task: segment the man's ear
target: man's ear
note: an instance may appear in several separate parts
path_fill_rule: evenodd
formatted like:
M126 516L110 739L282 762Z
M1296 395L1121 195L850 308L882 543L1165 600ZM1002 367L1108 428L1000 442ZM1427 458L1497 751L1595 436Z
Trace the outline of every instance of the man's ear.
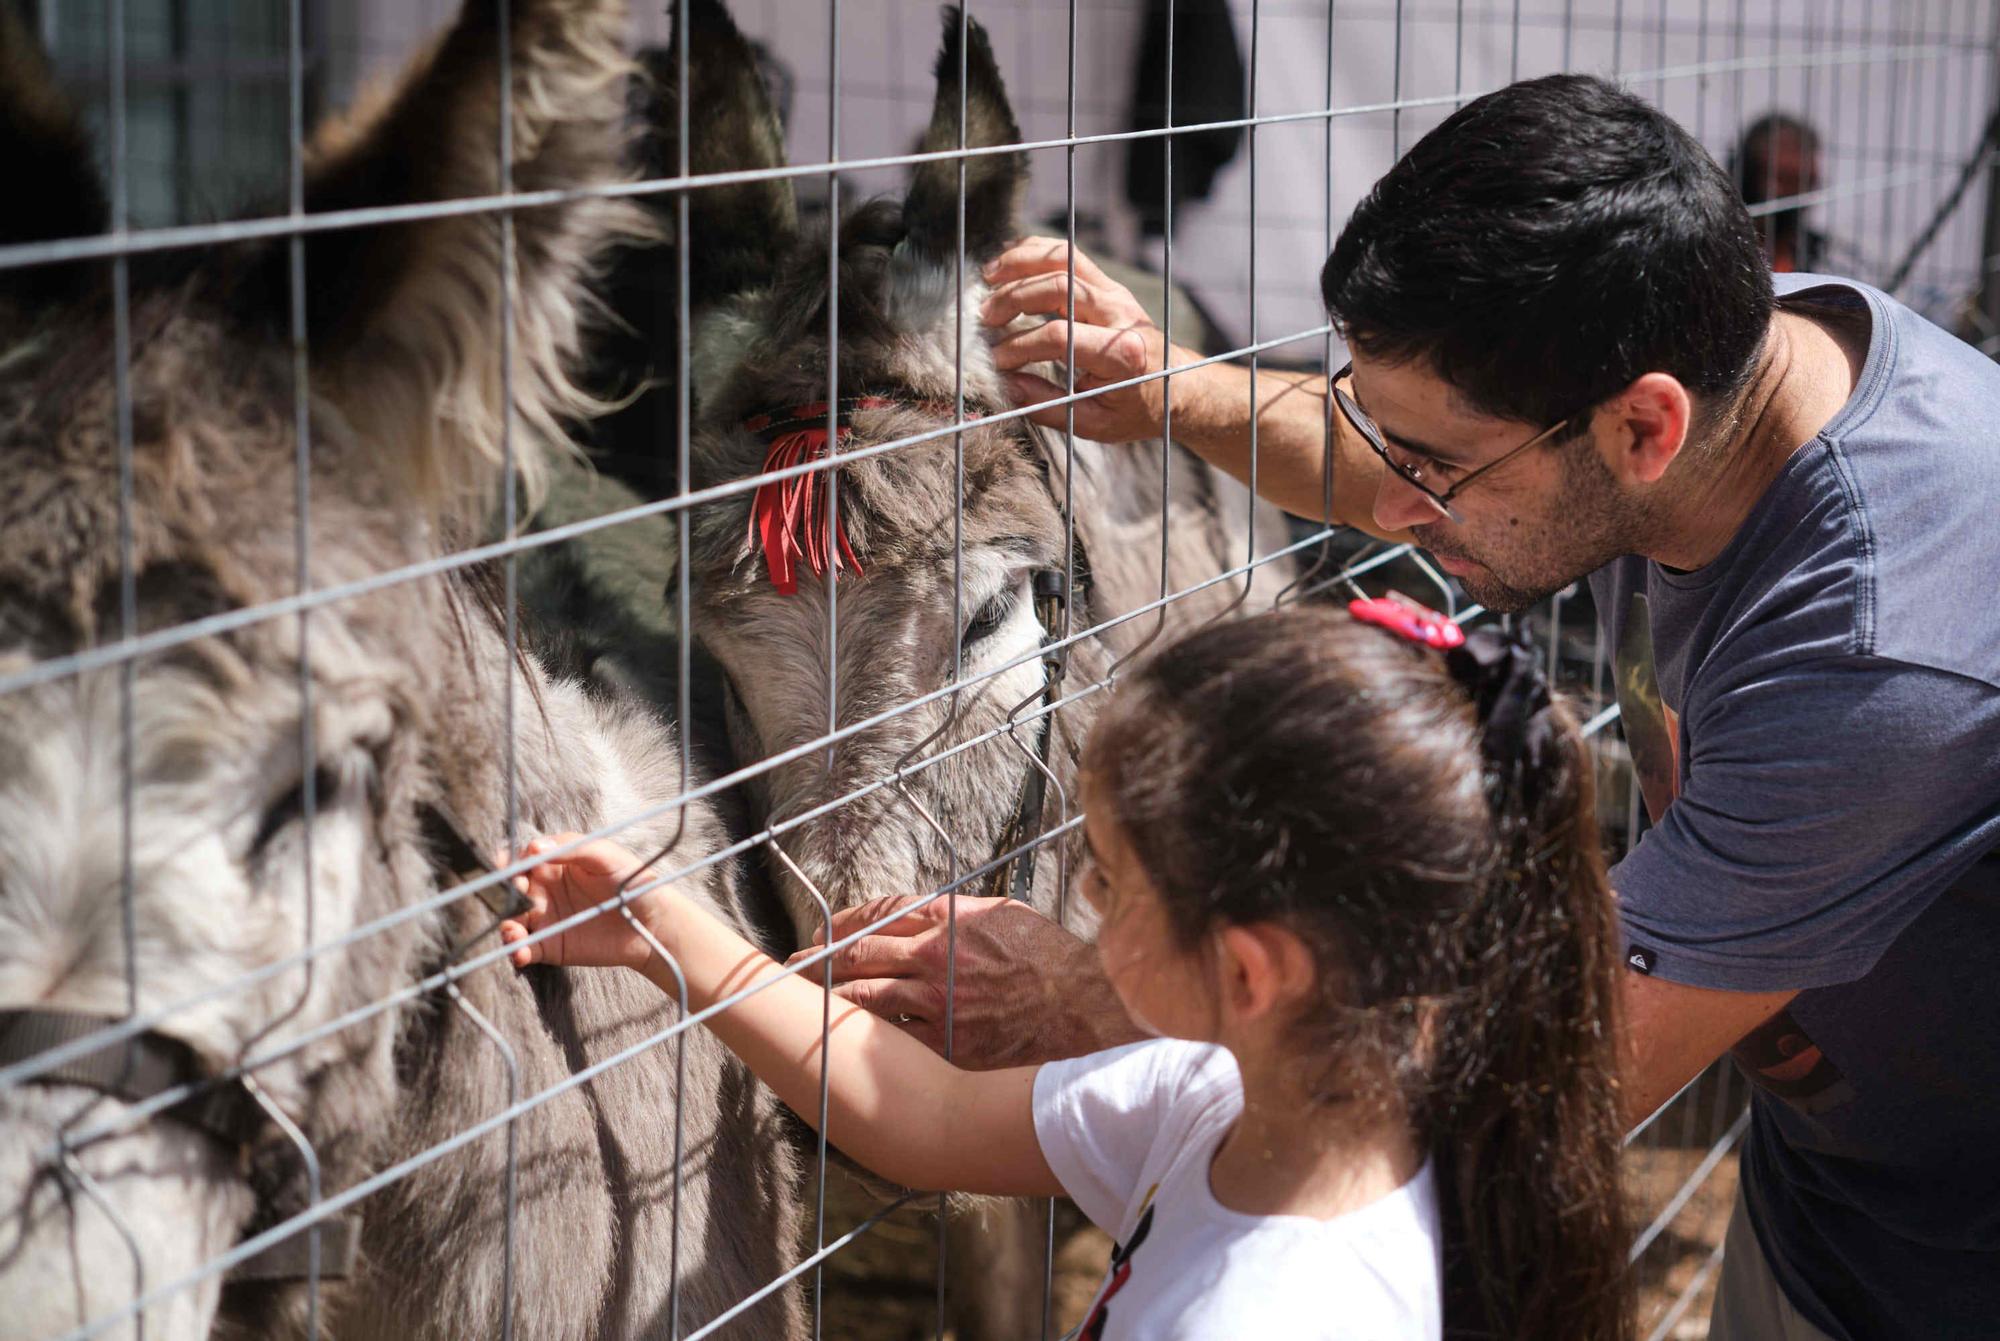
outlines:
M1242 1020L1254 1020L1288 1012L1314 990L1316 970L1312 953L1296 933L1276 923L1261 922L1226 927L1219 933L1221 960L1219 1003L1228 1014Z
M1657 483L1687 444L1694 415L1693 397L1678 379L1664 372L1649 372L1643 374L1595 412L1600 449L1606 453L1606 463L1619 482L1641 487Z

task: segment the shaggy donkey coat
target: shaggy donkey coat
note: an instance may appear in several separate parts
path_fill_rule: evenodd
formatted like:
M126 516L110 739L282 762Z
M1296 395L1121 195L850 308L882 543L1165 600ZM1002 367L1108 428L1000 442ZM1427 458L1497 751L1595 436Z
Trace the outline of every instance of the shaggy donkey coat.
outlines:
M514 803L521 831L587 829L637 815L622 840L682 859L720 846L709 811L671 804L681 785L673 733L643 710L561 679L506 644L501 614L466 570L370 590L311 611L188 637L133 662L29 684L36 666L116 639L290 597L301 578L322 589L449 553L493 498L510 417L513 458L532 485L561 417L590 407L569 381L589 279L608 243L642 222L625 206L578 199L514 212L510 251L491 212L306 235L308 479L296 479L287 239L130 261L129 365L115 358L111 265L93 262L3 272L0 291L0 682L0 865L0 1004L120 1016L187 1003L158 1025L214 1075L251 1055L260 1089L309 1139L328 1195L413 1156L669 1026L676 1012L636 976L486 965L440 987L444 967L498 947L481 900L436 898L448 884L419 830L426 804L450 810L478 846L500 850ZM510 1302L515 1336L545 1340L663 1335L697 1325L777 1277L793 1257L798 1176L768 1095L702 1030L552 1096L514 1122L512 1300L502 1247L510 1136L496 1129L357 1202L361 1256L353 1279L323 1286L321 1326L342 1339L495 1336ZM0 1316L9 1335L57 1335L163 1286L308 1205L301 1156L272 1122L240 1154L177 1119L146 1120L81 1146L66 1174L50 1156L59 1135L105 1127L126 1106L75 1086L34 1082L0 1090ZM502 6L470 0L456 25L383 100L321 134L309 158L308 212L495 193ZM511 7L512 186L525 192L611 181L622 171L624 6L609 0L515 0ZM87 144L18 25L0 10L0 172L25 189L0 217L0 244L98 233L107 223ZM214 1275L146 1309L148 1338L300 1335L306 1296L301 1285L224 1285ZM783 1339L803 1331L796 1293L779 1290L731 1333ZM711 864L683 884L725 919L739 920L731 871ZM355 945L259 978L259 967L391 918ZM502 264L513 265L511 405L502 400Z

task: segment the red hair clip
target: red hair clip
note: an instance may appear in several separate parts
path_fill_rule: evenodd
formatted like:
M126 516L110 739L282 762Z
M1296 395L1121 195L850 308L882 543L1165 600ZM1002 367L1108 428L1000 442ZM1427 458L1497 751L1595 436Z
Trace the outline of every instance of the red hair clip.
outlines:
M1462 646L1466 640L1465 630L1446 616L1393 592L1385 598L1351 600L1348 607L1351 614L1360 621L1381 627L1430 648L1443 651Z

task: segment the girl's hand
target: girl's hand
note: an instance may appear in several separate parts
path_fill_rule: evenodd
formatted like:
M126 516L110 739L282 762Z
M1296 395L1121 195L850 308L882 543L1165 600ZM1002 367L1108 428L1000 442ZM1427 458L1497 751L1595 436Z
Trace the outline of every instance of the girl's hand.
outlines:
M824 1075L827 1135L852 1157L894 1182L931 1190L952 1188L1009 1195L1053 1196L1063 1190L1041 1153L1032 1119L1033 1069L964 1073L895 1028L850 1005L835 1005L829 1034L825 989L786 972L696 901L662 889L619 908L620 891L657 877L625 850L608 842L590 842L559 858L546 855L577 837L557 834L529 843L526 854L545 858L520 880L532 910L501 925L516 964L619 965L637 969L669 998L700 1011L734 996L730 1007L706 1019L707 1027L800 1115L818 1120ZM534 945L521 944L537 929L592 911L597 915ZM655 934L671 961L660 956L625 916L627 910Z
M655 874L622 846L602 839L541 863L516 881L532 907L518 919L503 920L499 929L504 944L523 942L535 931L613 900L625 889L655 879ZM511 957L517 968L538 962L560 966L628 967L642 971L653 955L652 943L615 906L555 936L517 948ZM628 906L633 918L643 921L672 895L662 888L632 901ZM536 856L577 840L581 834L539 836L526 845L523 856Z

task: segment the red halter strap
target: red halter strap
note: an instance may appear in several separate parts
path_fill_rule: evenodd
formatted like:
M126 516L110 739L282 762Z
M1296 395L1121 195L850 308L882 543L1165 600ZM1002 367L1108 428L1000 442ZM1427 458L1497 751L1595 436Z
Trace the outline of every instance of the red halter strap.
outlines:
M748 525L748 544L763 551L773 585L783 595L797 592L797 566L801 559L816 577L845 568L859 575L862 571L836 510L829 469L803 472L759 485L753 496ZM762 471L767 474L824 459L828 454L829 403L819 400L754 415L742 420L742 427L767 445ZM862 396L838 400L831 417L839 440L850 436L853 413L913 404L930 409L930 402L908 402L884 397ZM831 544L827 534L827 512L835 511Z

